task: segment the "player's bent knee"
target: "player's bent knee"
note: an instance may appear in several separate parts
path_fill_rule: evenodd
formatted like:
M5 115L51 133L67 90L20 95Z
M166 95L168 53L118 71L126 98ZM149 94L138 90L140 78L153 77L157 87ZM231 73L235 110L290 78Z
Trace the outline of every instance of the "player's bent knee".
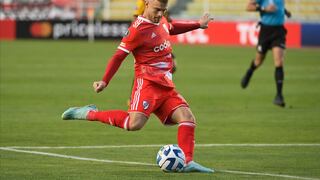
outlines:
M130 124L129 129L128 127L128 131L137 131L143 128L143 125L137 124Z
M137 131L143 128L146 123L148 119L146 116L139 114L135 114L134 116L133 114L131 118L130 116L130 120L127 131Z
M193 114L189 108L187 107L180 107L182 108L178 108L173 114L172 117L174 121L174 122L179 123L184 121L188 121L191 122L196 123L196 120Z
M196 120L195 119L195 118L192 113L186 113L185 115L184 113L183 121L185 121L194 122L194 124Z

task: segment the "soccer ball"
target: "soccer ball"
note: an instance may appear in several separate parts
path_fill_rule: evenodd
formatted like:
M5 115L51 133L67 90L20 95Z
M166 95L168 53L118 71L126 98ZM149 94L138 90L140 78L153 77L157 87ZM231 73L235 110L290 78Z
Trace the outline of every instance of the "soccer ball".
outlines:
M185 156L182 150L179 146L175 144L170 144L172 145L166 145L160 148L159 152L158 150L156 161L158 165L163 171L168 172L178 172L182 170L184 166L185 162Z

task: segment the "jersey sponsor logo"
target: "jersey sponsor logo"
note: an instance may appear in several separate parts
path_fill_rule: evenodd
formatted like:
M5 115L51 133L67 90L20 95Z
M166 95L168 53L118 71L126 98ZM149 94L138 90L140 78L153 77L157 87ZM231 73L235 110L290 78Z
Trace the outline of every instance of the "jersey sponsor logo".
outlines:
M153 51L154 49L154 52L158 53L156 52L162 51L171 46L170 42L167 40L166 39L163 43L158 46L154 47Z
M126 45L126 43L122 42L121 41L120 46L125 47Z

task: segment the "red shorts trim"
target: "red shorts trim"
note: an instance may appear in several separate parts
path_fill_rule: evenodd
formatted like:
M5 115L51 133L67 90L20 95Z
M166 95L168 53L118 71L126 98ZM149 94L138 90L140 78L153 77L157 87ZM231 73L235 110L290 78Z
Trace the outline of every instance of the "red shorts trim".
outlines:
M139 112L145 114L148 118L152 112L159 118L162 123L168 125L173 124L177 124L171 121L171 116L174 111L175 110L180 107L189 107L189 106L185 99L173 88L166 87L145 79L141 78L135 78L134 85L132 90L130 106L128 112Z

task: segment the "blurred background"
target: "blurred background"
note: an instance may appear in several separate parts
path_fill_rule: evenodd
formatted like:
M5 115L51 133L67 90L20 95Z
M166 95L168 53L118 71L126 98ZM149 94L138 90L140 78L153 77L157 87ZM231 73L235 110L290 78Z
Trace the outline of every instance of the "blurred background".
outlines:
M92 11L94 12L94 18L101 20L128 20L132 19L132 14L136 6L136 0L0 0L1 4L0 19L31 20L38 20L57 19L61 20L76 19L87 19ZM174 18L198 18L198 16L204 12L209 12L214 15L215 18L221 20L248 20L256 19L257 13L248 13L244 11L246 4L249 0L169 0L169 11ZM295 17L292 21L319 22L320 18L320 0L287 0L286 3L287 8L291 10Z
M134 12L137 7L137 0L1 0L0 3L1 8L0 13L0 39L10 40L15 39L87 39L91 41L98 39L121 39L133 19ZM172 19L187 19L196 20L205 12L210 12L216 20L208 26L214 26L206 30L198 30L182 35L172 37L172 43L194 44L254 46L257 42L257 37L259 30L257 23L259 19L258 13L245 12L245 7L249 0L169 0L168 8ZM292 12L293 18L287 19L286 28L288 29L287 42L287 46L297 48L305 46L320 46L320 37L318 33L320 30L320 0L286 0L286 8Z

